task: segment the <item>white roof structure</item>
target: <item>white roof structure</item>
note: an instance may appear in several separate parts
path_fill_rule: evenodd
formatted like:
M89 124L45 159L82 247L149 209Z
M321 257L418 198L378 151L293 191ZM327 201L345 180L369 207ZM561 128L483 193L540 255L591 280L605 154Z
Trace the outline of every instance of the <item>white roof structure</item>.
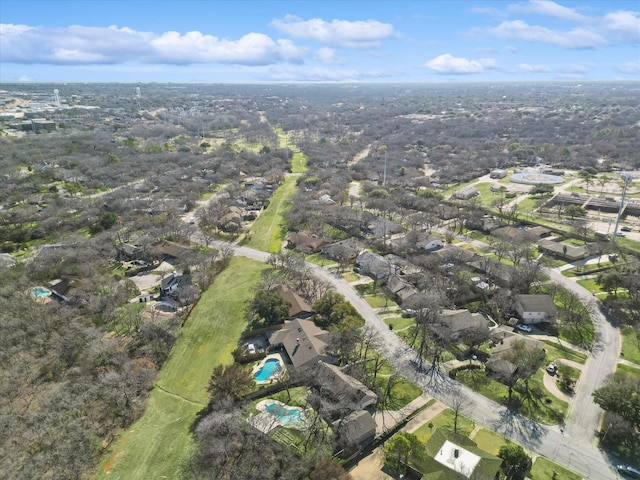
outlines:
M434 458L436 461L445 466L468 478L471 476L481 459L481 457L448 440L443 445L438 453Z

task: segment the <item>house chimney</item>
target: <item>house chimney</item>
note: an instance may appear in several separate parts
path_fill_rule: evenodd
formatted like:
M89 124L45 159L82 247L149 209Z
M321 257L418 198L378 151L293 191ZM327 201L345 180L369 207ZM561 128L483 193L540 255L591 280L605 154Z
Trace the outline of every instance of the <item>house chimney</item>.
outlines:
M456 460L459 456L459 449L454 449L454 458L456 458Z
M174 270L172 273L173 278L176 278L177 276L177 271Z

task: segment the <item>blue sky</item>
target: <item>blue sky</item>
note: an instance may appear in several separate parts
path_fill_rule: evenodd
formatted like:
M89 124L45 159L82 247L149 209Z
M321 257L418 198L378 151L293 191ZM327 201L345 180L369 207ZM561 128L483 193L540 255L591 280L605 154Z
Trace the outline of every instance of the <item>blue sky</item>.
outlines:
M37 82L306 82L352 81L365 82L520 81L529 80L636 80L640 78L640 0L525 0L321 1L226 1L114 0L108 1L0 0L0 82L32 81Z

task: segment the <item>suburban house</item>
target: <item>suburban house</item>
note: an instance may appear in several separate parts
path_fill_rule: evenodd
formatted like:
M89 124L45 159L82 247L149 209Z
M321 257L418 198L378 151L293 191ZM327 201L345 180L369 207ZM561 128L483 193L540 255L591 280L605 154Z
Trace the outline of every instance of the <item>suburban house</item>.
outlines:
M70 302L69 293L72 287L71 281L67 279L58 279L49 283L49 288L55 297L62 300L66 302Z
M557 315L557 308L553 302L551 296L544 294L517 294L514 300L514 306L523 324L555 323Z
M437 428L424 446L429 457L420 469L424 479L443 479L443 480L464 478L493 480L497 478L503 460L479 448L476 443L467 437L456 433L448 434Z
M488 321L481 313L472 313L466 309L459 309L457 310L441 310L436 316L436 320L439 324L441 329L448 338L459 340L464 337L465 333L480 330L489 330L488 325Z
M375 217L361 229L364 234L373 236L373 237L382 239L390 237L403 231L403 227L399 224L390 220L380 217Z
M362 449L374 441L376 434L376 423L372 416L368 411L362 410L357 410L348 415L340 421L335 422L332 426L347 445L357 449Z
M329 242L323 239L316 238L311 235L303 233L292 233L287 236L288 248L294 248L306 254L310 254L319 252L325 246L329 244Z
M154 245L154 250L156 254L160 256L166 261L170 263L174 261L179 260L194 252L189 248L167 240L163 240Z
M583 259L593 254L594 252L592 244L587 244L579 246L573 245L566 243L554 241L550 239L542 239L537 242L538 248L541 251L548 254L571 262Z
M393 275L387 279L384 289L391 298L398 303L401 304L405 302L410 298L420 293L412 284L404 280L399 275Z
M236 232L242 228L243 216L243 211L240 207L234 206L230 206L224 209L222 220L221 218L219 225L222 230L226 232Z
M193 285L191 275L178 275L175 270L171 275L162 279L160 289L162 295L167 295L169 296L177 294L180 290Z
M490 178L493 179L501 179L506 177L508 173L509 172L505 169L495 169L490 172Z
M350 263L354 261L360 252L361 249L356 240L350 238L323 246L321 250L322 255L332 260L342 263Z
M117 259L121 261L129 261L141 259L143 251L141 246L135 244L129 243L122 243L117 246Z
M16 262L15 261L11 255L7 253L0 253L0 268L4 267L6 268L14 266Z
M436 213L439 219L444 220L449 220L458 217L458 208L445 204L439 204L436 209Z
M537 349L542 357L546 356L546 352L543 343L535 339L517 334L503 327L499 327L491 332L491 340L493 347L486 365L487 374L500 381L512 378L517 371L517 366L506 359L508 353L513 349L516 342L524 343L528 349Z
M475 186L469 185L453 193L452 196L455 199L464 200L468 200L474 197L479 195L479 192Z
M424 250L428 252L432 252L443 248L444 244L441 238L434 236L429 236L416 242L416 248Z
M386 281L391 276L399 273L399 267L393 264L383 257L377 254L368 251L364 251L355 259L354 270L357 273L368 276L376 280Z
M285 326L281 329L273 333L269 339L270 345L275 348L279 347L283 348L290 360L294 368L299 369L310 367L320 362L329 363L337 363L337 358L327 353L327 340L330 333L316 326L312 320L296 319L289 322L285 322Z
M279 294L284 300L289 302L291 306L289 309L289 318L307 318L313 316L314 313L312 308L305 299L300 296L299 294L292 290L286 285L282 284L275 287L273 291Z
M334 399L338 399L340 403L353 405L354 409L361 410L374 409L377 403L378 398L376 394L358 380L343 372L338 366L326 363L318 363L315 368L314 373L317 381L323 385L323 389L329 392Z
M479 230L485 232L490 232L502 226L502 223L494 217L490 215L484 215L482 216L475 216L467 219L466 223L466 227L473 230Z

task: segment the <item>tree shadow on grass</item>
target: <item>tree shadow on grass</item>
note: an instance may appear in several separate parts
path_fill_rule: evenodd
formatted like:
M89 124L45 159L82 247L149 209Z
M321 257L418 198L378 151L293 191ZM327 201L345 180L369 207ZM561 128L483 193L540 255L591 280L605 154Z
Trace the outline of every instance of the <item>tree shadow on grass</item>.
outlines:
M495 431L501 433L507 438L514 439L530 447L541 444L545 431L543 427L537 422L520 414L515 410L506 408L499 413L499 418L492 426Z

